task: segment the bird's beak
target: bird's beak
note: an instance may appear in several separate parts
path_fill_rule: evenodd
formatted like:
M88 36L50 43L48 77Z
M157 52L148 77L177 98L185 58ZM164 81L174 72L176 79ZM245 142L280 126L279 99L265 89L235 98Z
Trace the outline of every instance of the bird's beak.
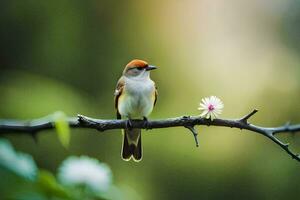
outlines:
M146 68L146 72L147 71L153 70L158 68L157 67L150 65L149 64Z

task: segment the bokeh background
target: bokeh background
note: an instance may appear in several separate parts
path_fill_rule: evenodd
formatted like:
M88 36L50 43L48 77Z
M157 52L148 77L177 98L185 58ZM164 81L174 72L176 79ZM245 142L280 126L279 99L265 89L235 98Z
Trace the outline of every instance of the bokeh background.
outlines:
M143 59L154 65L159 66L159 70L152 72L152 78L156 81L159 91L159 97L157 105L150 118L155 119L185 115L198 115L197 107L202 97L215 95L222 99L225 105L222 118L237 118L256 108L261 111L250 120L256 124L266 126L282 125L287 121L300 124L300 0L226 0L221 1L199 0L175 1L100 0L78 1L59 0L45 1L29 0L25 1L3 0L0 3L0 95L0 118L28 119L42 117L60 110L73 117L78 113L97 118L110 119L115 117L113 98L114 87L126 63L135 58ZM54 131L45 131L38 135L38 144L29 136L6 135L16 149L32 155L39 167L55 172L59 164L69 155L86 155L97 158L111 167L114 175L114 182L124 193L124 199L173 199L295 199L299 192L300 180L299 163L291 159L283 150L266 138L250 132L218 127L201 127L199 129L200 148L196 148L191 134L185 128L173 128L144 131L143 137L144 155L143 161L139 163L121 161L120 157L121 139L121 132L117 130L102 133L92 130L72 130L71 146L67 150L60 144ZM280 138L292 143L292 149L300 151L300 135L281 134ZM5 185L5 180L0 179L1 185Z

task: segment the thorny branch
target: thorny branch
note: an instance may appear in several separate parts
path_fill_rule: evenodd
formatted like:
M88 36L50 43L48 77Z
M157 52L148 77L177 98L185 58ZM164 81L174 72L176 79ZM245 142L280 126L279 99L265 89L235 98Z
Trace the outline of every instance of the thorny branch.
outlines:
M288 123L282 126L274 127L265 127L257 126L248 122L251 117L259 111L255 109L250 113L239 119L215 119L213 120L202 118L198 116L187 116L157 120L152 120L145 124L143 120L132 120L132 128L150 129L176 127L184 127L190 130L194 137L197 146L198 146L197 133L195 126L197 125L218 126L243 129L258 133L270 139L278 145L294 159L300 162L300 156L292 151L289 147L289 143L285 143L275 137L276 134L286 132L292 133L300 131L300 124L292 125ZM4 120L0 120L0 135L11 133L22 134L29 134L35 137L37 133L43 130L51 129L55 128L54 120L50 118L43 118L29 121ZM114 129L122 129L126 128L126 120L106 120L90 118L79 114L77 117L69 118L67 120L71 128L86 128L95 129L102 132L103 131Z

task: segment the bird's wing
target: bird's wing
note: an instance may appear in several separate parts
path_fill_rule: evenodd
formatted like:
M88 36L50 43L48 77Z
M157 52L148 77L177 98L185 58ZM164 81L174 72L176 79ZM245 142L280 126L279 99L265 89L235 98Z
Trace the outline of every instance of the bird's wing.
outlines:
M121 116L118 110L118 104L119 98L121 95L124 89L125 83L124 79L121 77L118 82L115 90L114 96L115 108L117 111L117 119L121 119Z
M157 101L158 95L158 91L156 86L155 84L154 98L154 106L155 106Z

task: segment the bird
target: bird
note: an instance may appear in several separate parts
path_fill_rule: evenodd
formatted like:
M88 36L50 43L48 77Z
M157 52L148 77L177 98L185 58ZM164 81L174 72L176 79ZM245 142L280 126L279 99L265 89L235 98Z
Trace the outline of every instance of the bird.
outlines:
M117 119L127 118L126 129L123 130L123 142L122 146L121 155L122 159L126 161L132 160L138 163L142 158L141 129L131 128L132 124L131 119L143 119L147 128L148 117L151 113L156 103L158 95L157 88L154 81L150 77L150 71L157 69L157 67L148 64L146 61L138 59L134 59L127 64L124 69L122 75L118 81L116 87L114 95L115 106Z

